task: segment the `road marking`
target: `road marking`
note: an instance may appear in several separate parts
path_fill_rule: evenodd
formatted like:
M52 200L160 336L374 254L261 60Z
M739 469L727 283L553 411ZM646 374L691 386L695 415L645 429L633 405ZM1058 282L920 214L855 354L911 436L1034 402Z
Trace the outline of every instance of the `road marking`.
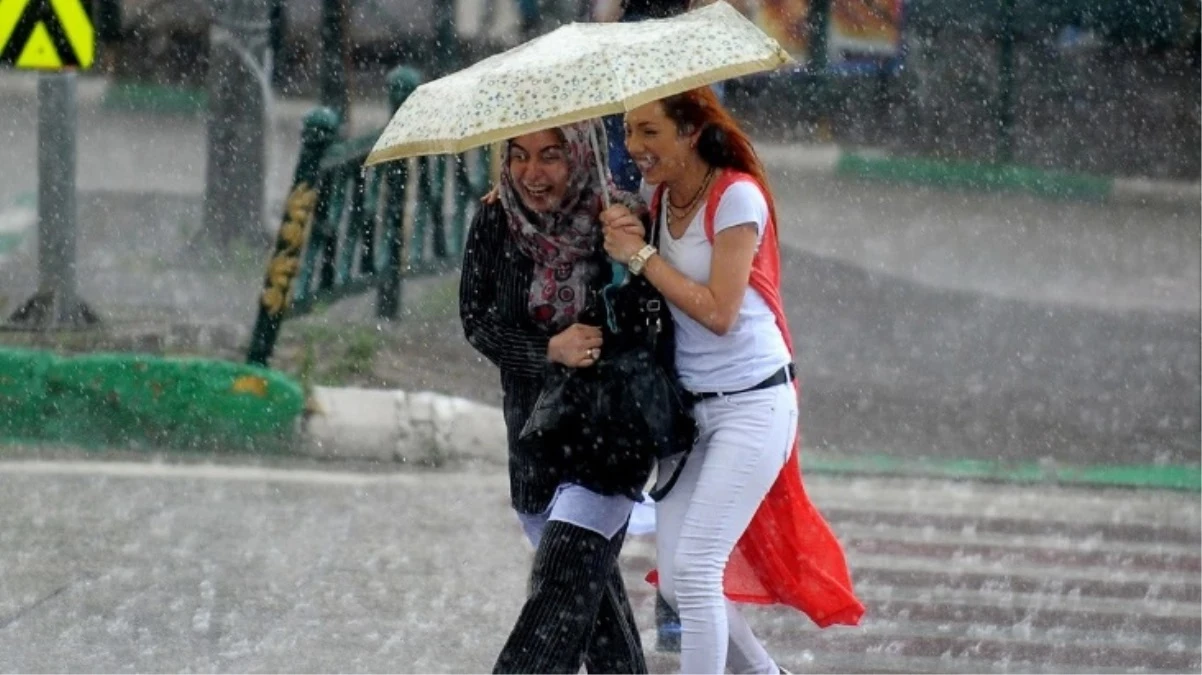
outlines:
M891 554L879 555L858 553L849 550L848 557L854 568L864 569L869 568L901 571L994 576L1009 578L1028 578L1041 580L1090 581L1109 583L1143 583L1151 585L1164 586L1198 583L1199 577L1198 572L1152 572L1119 568L1112 566L1093 566L1043 565L1036 563L1022 564L1013 560L993 560L978 556L942 560L918 557L908 557Z
M1202 505L1196 495L1156 490L1137 490L1117 488L1089 488L1036 485L1026 488L1012 484L997 485L984 483L889 478L872 480L864 478L836 481L810 475L806 481L815 505L821 510L825 507L837 507L852 511L901 513L918 516L925 514L941 516L969 514L982 518L1013 518L1080 525L1097 524L1136 523L1150 525L1172 523L1175 527L1196 529L1202 525Z
M931 603L936 602L948 605L1010 607L1034 610L1061 610L1101 614L1132 615L1196 619L1199 615L1199 603L1186 603L1168 600L1139 601L1076 596L1071 594L1031 593L1002 590L968 590L938 586L912 589L890 585L880 586L869 583L855 583L856 595L868 606L894 601Z
M1198 556L1200 551L1196 544L1127 542L1101 536L1079 539L1065 536L1029 535L1007 536L970 531L941 529L937 527L886 527L834 522L834 527L841 540L866 539L912 544L916 543L952 545L962 545L967 544L1025 551L1033 549L1086 553L1101 553L1166 556Z
M240 466L211 464L170 464L158 462L58 461L31 460L27 461L0 461L0 474L23 475L99 476L140 478L280 482L284 483L347 486L380 485L397 484L415 487L429 486L429 477L422 472L390 473L359 473L335 470L319 470ZM457 483L505 486L508 478L501 474L448 473L439 474Z

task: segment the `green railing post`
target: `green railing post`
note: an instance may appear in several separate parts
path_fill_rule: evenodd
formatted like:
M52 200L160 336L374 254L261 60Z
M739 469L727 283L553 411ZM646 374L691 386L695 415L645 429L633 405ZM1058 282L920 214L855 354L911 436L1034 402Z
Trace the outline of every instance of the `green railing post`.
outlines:
M409 179L409 160L393 161L383 169L388 198L384 207L383 222L385 226L381 252L384 258L382 266L383 279L378 288L376 314L378 318L393 320L399 317L401 309L403 285L404 224L403 220ZM422 77L419 71L410 67L402 66L391 70L387 76L388 97L391 110L395 112L421 83Z
M472 153L465 153L455 157L455 192L453 196L453 214L449 229L448 242L451 253L457 257L462 254L468 223L467 216L474 203L485 194L489 188L490 146L485 145L478 148ZM477 176L473 179L473 165Z
M447 157L435 155L424 158L425 170L424 193L421 201L425 205L424 214L428 219L432 230L431 234L433 253L438 262L445 259L448 254L445 208L445 193ZM425 239L423 235L420 246L424 246ZM418 228L415 227L415 236ZM418 210L419 214L424 210Z
M455 191L453 195L453 203L452 220L450 224L449 241L450 248L457 256L462 253L467 213L473 196L476 192L475 186L471 179L467 153L455 157Z
M300 267L300 257L307 243L318 199L317 186L322 156L337 137L341 119L334 110L322 107L309 112L304 119L301 146L290 193L286 203L275 246L265 276L264 287L259 300L259 309L249 347L247 362L265 366L273 351L281 323L288 310L293 291L293 282Z

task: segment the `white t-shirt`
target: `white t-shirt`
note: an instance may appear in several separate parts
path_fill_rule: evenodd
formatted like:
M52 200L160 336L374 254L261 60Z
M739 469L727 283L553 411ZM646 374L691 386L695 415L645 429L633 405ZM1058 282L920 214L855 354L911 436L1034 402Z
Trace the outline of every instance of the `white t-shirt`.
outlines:
M669 302L676 328L676 364L683 387L693 392L737 391L756 385L790 362L791 358L773 313L759 292L748 286L735 323L725 335L717 335ZM660 255L677 270L700 284L709 283L713 248L706 236L704 225L706 206L704 200L682 237L673 240L666 222L666 207L661 209L659 245ZM751 223L756 224L759 242L763 238L769 214L767 202L759 187L750 182L742 181L730 185L723 194L714 217L714 235L733 226ZM654 188L644 184L642 190L645 200L650 203ZM666 190L662 199L669 198Z

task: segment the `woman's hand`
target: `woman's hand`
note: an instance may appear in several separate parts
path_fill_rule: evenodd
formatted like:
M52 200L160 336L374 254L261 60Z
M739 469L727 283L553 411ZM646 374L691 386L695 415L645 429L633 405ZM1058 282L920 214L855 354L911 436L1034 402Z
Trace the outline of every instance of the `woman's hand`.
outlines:
M622 204L614 204L601 212L599 217L605 229L629 229L642 237L644 230L643 221L626 206Z
M646 245L645 238L645 230L642 220L636 216L626 207L622 205L614 205L602 212L601 219L604 226L604 248L611 258L620 263L626 264Z
M482 204L490 205L496 202L499 198L499 186L494 185L487 193L482 196L480 200Z
M628 264L634 257L646 244L640 228L637 232L629 228L606 228L604 235L604 247L606 251L613 260L622 264Z
M548 344L547 352L549 360L574 368L588 367L595 364L599 358L602 344L602 334L599 327L576 323L551 338Z

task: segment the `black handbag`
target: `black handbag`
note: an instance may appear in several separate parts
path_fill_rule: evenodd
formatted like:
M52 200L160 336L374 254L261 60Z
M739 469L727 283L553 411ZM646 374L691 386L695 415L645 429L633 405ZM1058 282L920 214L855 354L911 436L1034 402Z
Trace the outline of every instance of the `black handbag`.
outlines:
M671 315L660 293L644 278L632 276L623 284L611 290L582 321L602 325L604 343L600 360L593 367L573 369L557 364L552 365L534 409L519 435L519 442L565 471L565 479L604 494L623 494L639 501L658 460L691 450L695 436L695 427L687 397L678 382L673 364L675 347ZM657 500L674 484L674 478L650 495Z

